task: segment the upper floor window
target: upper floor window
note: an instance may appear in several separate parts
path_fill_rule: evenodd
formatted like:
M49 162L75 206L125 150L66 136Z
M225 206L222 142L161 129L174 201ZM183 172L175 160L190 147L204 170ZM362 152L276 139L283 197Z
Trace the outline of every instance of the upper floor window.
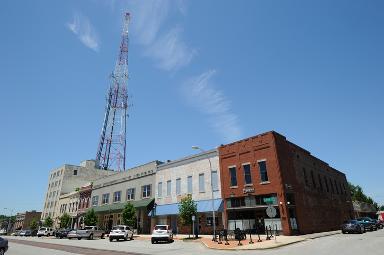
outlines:
M236 168L234 165L233 167L229 167L230 177L230 186L237 186L237 179L236 172Z
M171 196L171 180L168 180L167 183L167 196Z
M108 204L109 202L109 193L105 193L107 194L103 194L102 197L102 204Z
M121 191L116 191L115 193L114 191L113 202L120 202L121 200Z
M98 202L99 196L93 196L92 199L92 206L97 206L98 204Z
M79 170L73 170L73 175L77 175L78 171Z
M158 197L162 197L162 182L159 182L158 185Z
M128 190L127 188L126 196L126 200L134 200L135 198L135 189L133 188L129 188Z
M316 188L316 183L314 177L313 171L311 171L311 176L313 187Z
M200 173L202 174L199 174L199 192L205 192L205 184L204 177L204 173Z
M188 176L187 179L187 192L188 194L192 194L192 176Z
M305 186L309 187L308 177L307 176L307 172L305 168L303 168L303 174L304 178Z
M147 198L151 196L151 185L146 185L142 186L142 198Z
M244 180L245 184L252 184L251 171L250 164L247 164L243 165L244 176Z
M318 174L318 180L321 192L325 191L323 189L322 180L320 174Z
M212 171L211 175L212 189L213 191L217 191L219 190L218 183L218 172L216 171Z
M267 170L266 161L264 160L262 161L258 161L258 163L260 174L261 182L268 182L269 180Z
M176 195L180 195L181 193L181 179L179 178L177 179L176 180Z
M324 182L326 187L326 191L329 192L328 180L327 179L325 175L324 177Z

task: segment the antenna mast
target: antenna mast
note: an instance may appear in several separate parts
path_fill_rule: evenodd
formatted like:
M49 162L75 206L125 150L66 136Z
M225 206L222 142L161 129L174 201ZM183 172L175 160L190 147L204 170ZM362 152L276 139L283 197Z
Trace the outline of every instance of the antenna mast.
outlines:
M108 169L119 171L124 171L126 164L126 125L128 106L128 95L127 91L128 71L128 45L129 39L128 34L128 30L130 19L130 14L125 12L119 55L113 72L110 77L111 80L106 99L106 105L103 125L101 131L100 140L96 156L96 165L100 168L107 170Z

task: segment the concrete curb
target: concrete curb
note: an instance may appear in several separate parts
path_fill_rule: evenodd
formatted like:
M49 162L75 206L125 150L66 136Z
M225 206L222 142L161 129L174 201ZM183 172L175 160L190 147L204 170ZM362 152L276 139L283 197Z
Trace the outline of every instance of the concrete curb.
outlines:
M222 249L224 248L209 247L208 245L201 241L201 242L206 248L215 250L228 251L232 251L237 250L235 251L248 250L262 250L273 249L289 245L305 241L307 241L307 239L301 239L303 240L299 240L293 241L289 243L281 243L274 246L268 247L257 247L251 248L253 247L245 248L237 248L237 247Z
M315 239L319 238L324 237L335 235L341 234L341 232L339 231L337 232L329 233L322 235L312 237L308 237L305 239Z

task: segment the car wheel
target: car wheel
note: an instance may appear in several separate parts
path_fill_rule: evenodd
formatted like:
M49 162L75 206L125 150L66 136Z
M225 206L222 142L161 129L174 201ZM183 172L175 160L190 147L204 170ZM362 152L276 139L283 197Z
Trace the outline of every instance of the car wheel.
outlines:
M133 240L133 232L130 237L130 240Z
M47 236L48 237L51 235L48 233Z
M79 237L76 239L80 240L83 238Z
M92 233L89 237L89 240L93 240L93 235Z
M67 238L70 240L73 238L69 237Z
M151 243L154 244L155 242L155 240L153 239L151 239Z
M345 234L347 232L343 230L342 229L342 234Z
M112 242L114 240L111 238L109 238L109 241Z
M102 234L100 238L102 239L106 238L104 236L106 235Z
M0 255L4 255L5 253L4 249L2 248L0 248Z

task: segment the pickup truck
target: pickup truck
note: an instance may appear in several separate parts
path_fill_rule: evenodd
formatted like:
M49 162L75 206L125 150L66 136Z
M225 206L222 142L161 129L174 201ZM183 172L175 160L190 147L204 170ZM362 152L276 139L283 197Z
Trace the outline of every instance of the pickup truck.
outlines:
M94 239L95 238L102 238L103 240L105 233L105 231L100 229L96 226L86 226L82 229L80 229L76 231L78 241L79 240L83 239L81 238L86 238L90 240Z

